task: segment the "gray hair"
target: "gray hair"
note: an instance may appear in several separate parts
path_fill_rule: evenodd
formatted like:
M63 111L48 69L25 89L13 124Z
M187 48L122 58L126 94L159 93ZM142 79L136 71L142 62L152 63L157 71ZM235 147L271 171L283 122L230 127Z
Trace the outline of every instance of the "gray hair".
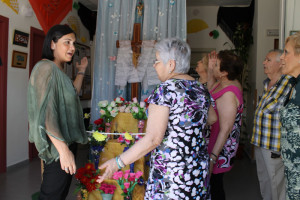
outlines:
M277 53L276 61L279 62L280 62L280 57L283 53L284 51L280 49L273 49L268 52L269 53L273 52Z
M191 50L188 44L185 42L177 38L166 38L159 42L155 45L155 49L159 54L160 58L165 65L169 60L173 60L176 62L176 66L174 72L179 73L186 73L189 71L190 67L190 60Z

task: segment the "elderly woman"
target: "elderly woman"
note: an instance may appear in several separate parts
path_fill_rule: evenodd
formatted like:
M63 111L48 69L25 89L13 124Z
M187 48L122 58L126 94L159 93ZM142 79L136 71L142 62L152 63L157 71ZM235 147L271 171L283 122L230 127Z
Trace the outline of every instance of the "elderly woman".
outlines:
M286 200L296 200L300 199L300 132L300 128L299 130L300 122L300 75L300 32L290 36L286 39L284 52L280 57L282 64L282 73L295 77L290 79L290 81L293 87L283 107L280 111L280 118L282 126L281 129L281 153L285 167L285 174L287 182L286 189Z
M207 86L207 82L208 76L207 72L208 66L208 55L205 55L202 59L197 62L197 67L195 69L196 72L198 73L199 77L198 81L204 85L205 86Z
M149 104L149 114L147 124L146 135L127 151L123 153L115 159L112 159L100 166L100 169L106 169L103 175L99 180L100 183L106 178L110 178L114 172L118 170L118 163L122 167L131 163L142 157L152 150L150 172L146 190L145 199L207 199L209 195L208 190L209 158L203 135L204 128L207 123L212 123L216 118L214 111L210 105L212 100L208 92L200 83L190 76L186 74L189 70L190 48L186 43L178 39L173 38L163 40L156 44L156 60L154 66L159 78L162 82L152 93L148 99Z
M212 173L211 178L211 194L213 200L225 199L225 193L223 187L223 174L232 168L233 162L238 146L241 126L243 107L242 87L237 79L243 68L243 63L241 59L230 51L220 51L218 55L213 51L209 56L209 68L208 72L209 76L209 81L208 88L212 96L216 103L215 111L216 111L218 119L211 127L211 132L209 140L208 149L210 156L211 163L210 172Z

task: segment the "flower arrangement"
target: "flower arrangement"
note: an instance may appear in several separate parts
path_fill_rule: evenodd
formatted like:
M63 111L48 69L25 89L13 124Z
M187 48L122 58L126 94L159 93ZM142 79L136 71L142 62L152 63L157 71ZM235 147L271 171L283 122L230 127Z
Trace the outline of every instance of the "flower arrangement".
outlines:
M107 100L103 100L98 103L98 107L100 108L100 114L102 115L99 117L105 120L105 122L111 122L116 115L117 115L119 111L118 106L118 102L114 101L111 101L109 104Z
M127 132L125 132L124 136L122 135L121 134L118 138L118 142L122 144L126 145L127 148L128 146L128 148L132 146L134 143L135 142L133 137L132 136L132 135Z
M88 195L88 192L91 192L98 189L100 185L98 182L96 182L97 179L100 174L100 170L98 168L96 171L94 164L92 163L87 163L85 166L78 169L75 176L79 183L78 183L74 193L78 193L80 190L82 197L83 200L87 199Z
M143 102L138 103L137 99L135 98L133 98L133 102L131 104L131 110L132 116L136 119L141 120L145 120L147 119L146 108L146 102L143 101Z
M116 188L116 186L114 185L103 183L102 183L99 189L101 193L108 194L114 194L114 192Z
M113 179L117 181L122 190L123 191L122 196L124 196L124 199L130 199L130 198L132 195L133 190L135 186L138 182L138 180L142 175L143 173L140 171L139 171L135 173L131 173L129 172L131 171L127 170L123 173L122 171L118 171L114 173L113 178Z
M101 153L105 145L108 140L108 139L107 135L101 134L100 132L96 131L94 131L88 138L90 144L90 148L93 159L95 166L98 166L99 162L100 153Z
M108 139L107 135L105 135L101 133L98 131L94 131L88 138L89 141L92 146L104 146L108 140Z

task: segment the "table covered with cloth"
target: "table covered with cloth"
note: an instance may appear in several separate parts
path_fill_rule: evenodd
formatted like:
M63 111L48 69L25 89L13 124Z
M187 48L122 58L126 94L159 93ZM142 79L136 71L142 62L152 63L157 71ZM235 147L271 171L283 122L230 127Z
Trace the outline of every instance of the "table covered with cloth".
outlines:
M137 133L138 127L137 129L137 124L138 120L134 119L130 113L119 113L113 121L112 124L112 132L119 132L121 133L126 131L128 132ZM114 139L110 139L106 144L103 150L100 155L99 166L109 159L114 158L123 152L125 145L123 145ZM145 183L147 182L149 171L149 167L145 163L145 159L147 158L143 157L136 161L134 165L134 172L141 171L143 172L143 178ZM132 196L132 200L140 200L144 199L145 189L145 185L141 185L137 184L133 192ZM103 182L114 185L117 187L115 191L112 200L123 200L122 191L116 180L110 179ZM101 195L99 191L94 191L89 194L89 200L100 200L102 199ZM128 164L126 167L122 169L123 172L130 169ZM104 170L101 170L101 174L104 173Z

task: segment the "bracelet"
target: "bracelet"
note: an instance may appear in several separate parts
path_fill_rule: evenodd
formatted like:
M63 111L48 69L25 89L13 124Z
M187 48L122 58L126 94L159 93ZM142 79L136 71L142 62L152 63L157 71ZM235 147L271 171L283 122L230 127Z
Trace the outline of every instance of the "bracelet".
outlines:
M77 75L83 75L84 77L85 73L86 72L79 72L81 71L77 72Z
M119 171L121 168L118 162L118 157L116 157L116 161Z
M210 154L216 157L214 158L218 158L218 156L213 153Z
M216 164L216 160L214 160L214 159L210 157L210 161L214 163L212 164Z
M116 159L117 164L119 169L121 169L125 167L125 165L123 161L121 160L120 156L117 156Z

